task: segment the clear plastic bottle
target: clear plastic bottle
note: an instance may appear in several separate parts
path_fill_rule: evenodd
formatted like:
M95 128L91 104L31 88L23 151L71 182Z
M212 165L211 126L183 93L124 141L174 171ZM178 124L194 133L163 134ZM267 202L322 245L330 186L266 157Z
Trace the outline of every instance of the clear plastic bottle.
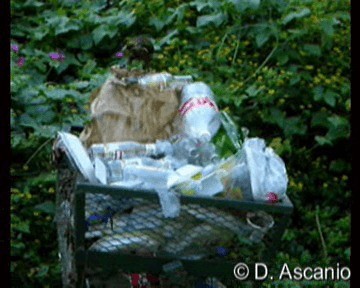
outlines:
M165 171L173 171L174 163L174 159L169 158L165 157L161 159L154 159L147 157L134 157L134 158L118 160L108 160L99 158L95 158L94 162L95 170L95 175L98 180L103 184L107 184L120 181L124 182L138 180L142 178L141 174L142 172L144 177L150 173L153 173L154 177L158 176ZM135 173L131 173L131 171L138 171ZM156 183L156 178L154 180ZM139 171L139 175L137 174Z
M163 73L158 73L150 74L137 78L128 78L127 80L127 84L137 84L143 87L148 87L146 86L154 87L158 87L163 89L168 87L172 88L176 88L179 86L183 86L193 81L192 76L190 75L170 75L172 74L165 72L161 72Z
M90 147L89 151L90 157L94 160L96 157L111 160L115 160L126 159L134 157L142 157L150 156L157 157L167 155L172 155L173 151L172 144L167 141L159 141L159 139L156 143L148 144L144 144L136 142L130 141L120 142L116 142L104 144L94 144Z
M199 153L198 149L197 142L195 139L188 137L183 137L175 142L173 145L173 156L179 159L186 159L189 163L198 158L199 157Z
M179 111L182 121L184 133L190 137L198 139L202 142L209 142L211 139L217 132L221 124L219 111L215 101L213 93L208 85L202 82L195 82L187 85L182 89L181 98L181 105Z
M222 111L221 114L221 121L224 128L226 132L232 143L237 150L240 150L242 145L242 141L239 133L235 123L234 122L226 111Z

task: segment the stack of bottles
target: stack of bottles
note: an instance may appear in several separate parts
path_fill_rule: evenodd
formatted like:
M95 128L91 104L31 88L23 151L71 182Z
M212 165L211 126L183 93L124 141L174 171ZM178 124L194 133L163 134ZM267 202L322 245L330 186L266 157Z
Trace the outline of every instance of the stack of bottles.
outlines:
M229 198L241 200L269 200L270 195L272 200L278 201L285 195L287 184L287 178L285 164L270 148L266 148L264 140L257 138L247 138L248 131L242 130L240 134L235 124L227 113L218 109L213 92L208 85L202 82L192 82L191 76L173 76L167 73L156 73L139 78L129 79L129 85L136 84L143 87L156 86L162 88L179 89L181 97L180 106L178 111L181 119L181 134L175 135L169 139L160 139L153 143L140 143L132 141L93 144L87 151L93 167L93 173L95 180L105 185L113 185L131 188L154 190L158 192L162 204L164 215L171 217L178 215L180 203L176 199L179 194L211 197L219 194ZM233 155L225 159L221 159L216 147L211 141L222 125L237 152ZM178 211L171 215L165 211ZM94 183L94 178L89 180Z

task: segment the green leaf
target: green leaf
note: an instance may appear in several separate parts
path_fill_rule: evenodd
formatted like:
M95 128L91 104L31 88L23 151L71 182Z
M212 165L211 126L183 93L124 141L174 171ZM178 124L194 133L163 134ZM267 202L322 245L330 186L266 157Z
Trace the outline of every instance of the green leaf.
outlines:
M319 45L309 44L305 44L303 47L304 51L308 53L309 55L316 56L321 56L321 49Z
M24 8L33 7L38 8L44 6L42 5L46 5L45 4L39 1L29 0L27 0L23 5Z
M249 97L253 97L257 96L260 91L260 89L256 89L258 88L254 85L252 85L245 90L245 91L248 95Z
M229 2L234 4L236 10L243 12L247 9L251 9L255 10L259 8L260 4L260 0L230 0Z
M196 26L198 27L202 27L207 26L211 24L213 24L217 27L219 27L223 22L227 20L227 15L223 13L220 12L220 13L208 15L201 16L197 18L197 22Z
M154 26L157 32L161 31L165 25L165 21L160 20L158 17L151 17L149 21L149 25L150 25Z
M81 26L80 25L79 23L74 22L72 23L68 23L60 25L55 29L55 34L56 36L62 34L64 34L70 31L79 31Z
M53 215L55 215L55 212L56 208L54 202L50 201L46 201L46 202L39 204L34 207L35 210L41 211L48 214Z
M95 45L99 44L102 40L107 34L107 29L105 25L100 25L100 26L93 30L92 35Z
M57 89L49 91L46 94L46 95L49 99L56 100L61 100L65 98L65 97L68 93L68 91L63 89Z
M320 101L323 97L324 88L322 86L318 86L314 88L313 89L312 91L313 95L315 101Z
M200 11L204 9L204 8L209 6L209 5L208 1L201 0L197 0L190 2L190 6L194 7L195 5L197 12L202 12Z
M49 106L50 105L33 105L26 108L26 112L31 116L35 117L34 118L38 119L39 123L42 123L49 124L53 121L54 121L57 115L56 114L54 111L53 112Z
M270 123L275 124L281 128L283 129L285 127L286 117L285 113L279 109L277 108L270 108L270 113L267 117L267 121Z
M336 98L338 98L338 95L334 92L330 90L327 90L323 96L324 99L327 104L332 107L335 107L336 103Z
M284 123L284 131L285 137L288 137L292 135L305 135L307 131L307 126L305 125L300 117L296 116L296 117L287 117Z
M30 234L30 225L29 221L21 221L12 226L15 230L26 234Z
M347 127L349 126L349 122L345 117L337 116L338 115L334 116L328 117L328 121L334 126L332 127L338 128L342 126L347 126Z
M177 29L170 31L165 37L164 37L157 42L154 46L155 46L155 50L160 50L161 47L165 44L169 44L171 40L174 36L178 35L179 33Z
M49 32L49 30L47 28L43 27L39 27L36 29L30 30L33 38L36 40L42 40Z
M294 86L295 85L301 81L301 77L298 73L297 75L291 78L290 83L289 81L290 86Z
M19 121L18 122L20 126L26 127L30 127L34 129L34 130L38 129L39 125L38 126L38 121L37 121L32 117L25 113L19 117Z
M300 19L305 17L311 14L311 12L309 8L304 8L298 12L293 12L286 15L282 22L285 25L294 20L295 19Z
M71 38L67 43L68 47L73 48L77 48L83 50L88 50L92 48L93 46L93 38L91 34L86 34L84 35L80 35L82 36L77 35Z
M75 98L80 97L80 93L74 90L59 89L55 89L53 90L47 91L45 92L47 97L50 99L55 100L61 100L65 98L65 96L71 96Z
M349 122L345 117L341 117L341 116L336 115L334 116L328 117L328 120L331 125L330 126L328 132L327 131L326 137L332 141L339 140L337 139L349 138L350 134L350 126Z
M268 40L270 37L270 33L268 31L264 30L263 31L257 34L256 37L256 43L259 48L263 46Z
M335 18L331 18L329 19L325 19L321 21L320 26L325 34L330 37L332 37L334 34L334 25L338 24L338 20Z
M42 126L37 126L39 127L35 130L34 131L34 135L38 137L47 138L54 138L59 130L60 130L60 128L59 126L51 125L40 125Z
M322 127L326 128L330 125L329 124L328 118L329 116L327 112L316 112L312 117L311 122L311 126L314 127Z
M331 140L327 139L326 137L320 136L315 136L315 140L318 144L322 146L327 145L332 145L332 144Z
M289 61L289 57L284 50L283 52L282 50L282 53L279 53L276 57L276 58L280 65L284 65Z

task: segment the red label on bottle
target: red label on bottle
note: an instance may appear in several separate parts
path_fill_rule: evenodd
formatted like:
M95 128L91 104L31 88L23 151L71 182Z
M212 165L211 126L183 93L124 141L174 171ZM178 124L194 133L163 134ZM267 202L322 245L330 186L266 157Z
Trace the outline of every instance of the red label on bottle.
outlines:
M207 106L213 109L217 112L219 111L217 106L215 102L208 98L194 98L190 99L183 104L178 111L182 117L190 111L196 108Z

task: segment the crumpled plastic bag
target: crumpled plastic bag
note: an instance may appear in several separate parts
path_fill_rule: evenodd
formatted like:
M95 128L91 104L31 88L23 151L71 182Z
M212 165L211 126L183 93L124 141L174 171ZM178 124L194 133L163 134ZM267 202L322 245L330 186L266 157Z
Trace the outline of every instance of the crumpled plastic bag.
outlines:
M285 164L281 158L270 147L266 147L265 140L258 138L250 138L245 140L243 148L245 153L247 165L249 170L250 176L251 187L254 200L269 200L269 193L275 193L279 200L284 197L287 189L288 179Z
M162 212L165 218L175 218L179 216L180 214L181 206L179 197L174 191L165 189L155 189L158 195L160 202L162 210Z

